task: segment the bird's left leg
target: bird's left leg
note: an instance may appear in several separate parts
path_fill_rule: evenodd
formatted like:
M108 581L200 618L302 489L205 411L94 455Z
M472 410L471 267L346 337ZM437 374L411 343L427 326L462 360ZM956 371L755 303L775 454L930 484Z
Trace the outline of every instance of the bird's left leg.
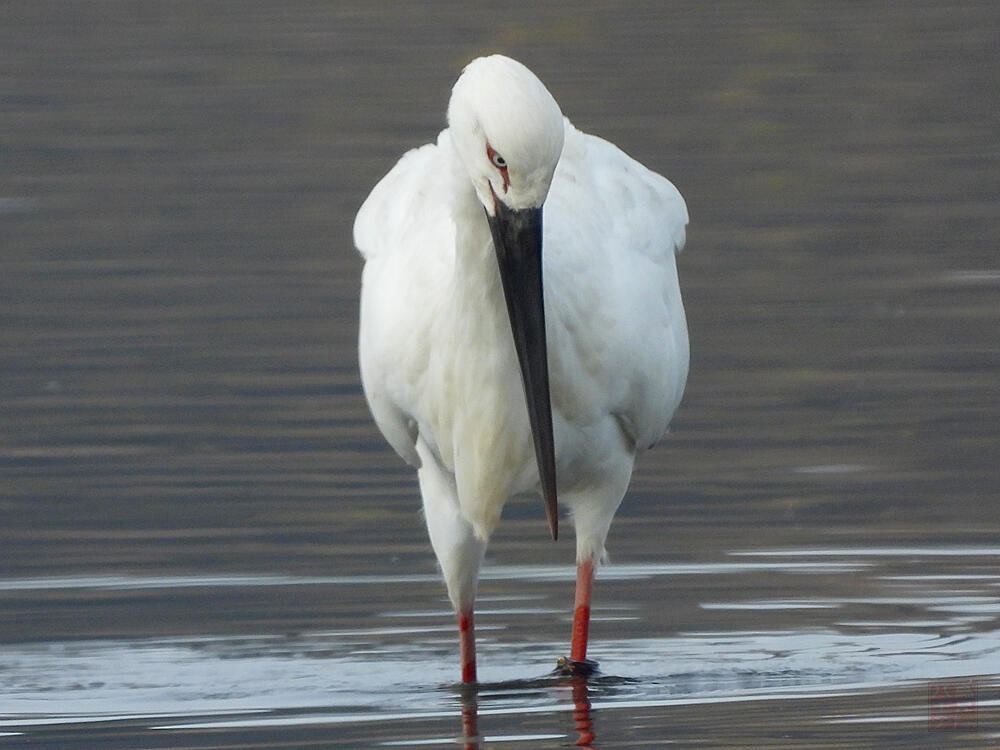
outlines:
M585 556L578 560L570 655L559 660L557 667L557 673L574 676L589 676L597 670L598 663L588 659L587 654L591 608L591 598L595 568L599 561L600 553L595 556Z
M628 487L634 458L624 452L618 461L609 462L599 485L584 491L564 495L563 500L572 510L576 534L577 572L570 657L560 659L557 669L560 673L587 677L597 670L598 663L587 658L591 609L591 599L595 569L606 556L604 544L614 516Z
M589 635L589 625L591 605L591 599L594 571L594 561L587 559L577 564L577 575L570 659L574 662L581 663L587 661L586 655Z
M476 537L471 526L460 513L454 478L438 464L432 452L420 438L416 444L422 463L418 474L429 536L458 619L462 683L473 683L477 681L474 617L474 607L479 571L487 544Z

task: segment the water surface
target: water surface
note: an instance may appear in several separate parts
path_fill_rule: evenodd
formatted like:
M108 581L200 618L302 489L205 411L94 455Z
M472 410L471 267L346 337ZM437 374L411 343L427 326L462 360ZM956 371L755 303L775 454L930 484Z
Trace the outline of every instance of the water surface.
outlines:
M601 673L585 682L552 675L555 658L566 650L565 641L552 635L568 628L573 568L566 566L489 565L479 612L481 683L475 691L455 684L457 665L453 619L434 574L334 576L107 576L7 579L0 584L8 609L29 609L44 595L49 607L100 608L109 594L138 602L153 592L168 596L174 608L195 607L203 595L261 610L301 595L375 610L366 616L330 618L337 627L291 632L27 641L6 646L0 662L5 688L3 731L38 743L97 732L103 741L143 741L158 746L226 732L249 744L280 731L282 746L303 747L321 732L329 746L448 746L461 737L471 746L499 746L522 741L533 747L561 747L591 734L594 746L617 747L643 730L722 744L720 736L699 723L722 709L749 716L736 735L755 744L788 732L829 739L845 733L866 738L903 731L927 739L936 713L927 691L943 687L975 692L976 730L996 721L1000 642L994 623L1000 611L1000 547L929 547L736 550L716 562L623 564L602 569L592 651L601 661ZM411 609L396 599L403 584L425 608ZM781 714L781 723L748 718L767 709ZM976 740L968 727L948 740Z

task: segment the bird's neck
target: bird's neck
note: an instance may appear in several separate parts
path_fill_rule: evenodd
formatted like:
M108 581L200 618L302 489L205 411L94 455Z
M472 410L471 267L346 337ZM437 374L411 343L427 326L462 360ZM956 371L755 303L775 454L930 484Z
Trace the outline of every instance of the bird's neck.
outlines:
M452 287L455 294L471 303L476 310L502 313L503 322L507 321L497 260L486 214L467 175L461 167L459 161L459 170L453 177L453 191L452 210L455 227L455 261Z
M453 471L463 517L473 525L481 537L487 537L499 519L504 502L515 491L530 486L534 455L526 409L515 407L524 397L496 255L486 214L456 153L451 174L451 209L455 232L454 259L448 291L441 297L442 313L437 319L434 356L430 358L431 366L438 368L432 381L445 385L435 391L439 399L428 411L433 415L430 433L434 435L443 464Z
M470 183L466 195L455 201L456 248L450 298L455 347L452 351L450 380L454 400L464 407L455 414L451 430L454 473L463 517L472 524L479 536L486 539L498 523L506 498L525 485L534 461L530 429L525 408L516 406L524 398L497 258L485 212Z

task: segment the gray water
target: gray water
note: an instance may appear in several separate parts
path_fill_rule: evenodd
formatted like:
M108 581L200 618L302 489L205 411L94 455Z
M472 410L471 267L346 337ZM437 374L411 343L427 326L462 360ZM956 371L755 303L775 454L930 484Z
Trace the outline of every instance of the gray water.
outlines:
M545 4L529 12L446 3L390 5L299 3L9 3L0 7L0 713L0 744L49 748L564 747L984 747L1000 745L1000 565L997 450L1000 292L996 56L1000 14L992 3L810 3ZM692 222L680 269L692 340L692 377L671 434L641 461L608 543L612 562L597 575L592 641L602 673L584 683L550 675L568 645L574 569L572 538L550 543L538 502L510 506L488 556L479 608L481 688L460 689L453 619L424 534L415 481L371 425L357 379L354 343L360 263L350 244L351 219L369 189L405 149L432 139L441 126L449 88L465 60L495 50L520 58L538 73L579 128L605 136L674 181L688 200Z

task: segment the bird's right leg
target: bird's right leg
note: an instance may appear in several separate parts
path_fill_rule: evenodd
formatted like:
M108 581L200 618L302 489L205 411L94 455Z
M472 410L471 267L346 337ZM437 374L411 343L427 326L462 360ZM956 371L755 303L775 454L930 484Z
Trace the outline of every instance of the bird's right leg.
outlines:
M419 439L416 445L423 464L418 472L428 533L458 619L462 683L475 683L477 679L474 616L474 607L479 571L487 544L475 536L472 527L460 513L456 488L453 476L439 465L432 451Z
M474 618L472 607L458 612L460 655L462 682L468 684L477 682Z

